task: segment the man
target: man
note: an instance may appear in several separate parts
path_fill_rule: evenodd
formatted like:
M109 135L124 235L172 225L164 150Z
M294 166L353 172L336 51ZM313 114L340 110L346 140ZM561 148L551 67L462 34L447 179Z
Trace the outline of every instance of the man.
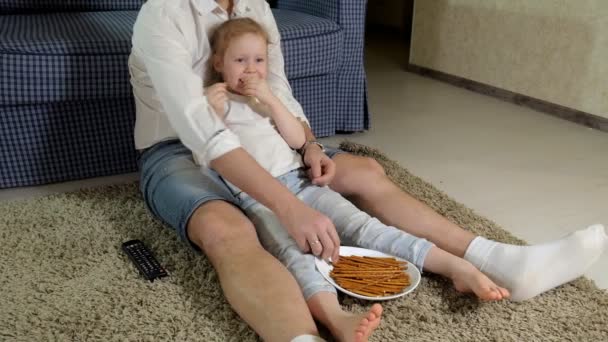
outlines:
M601 250L588 244L590 238L608 240L602 229L596 228L574 239L559 241L558 245L522 247L504 245L475 236L452 223L395 186L386 176L378 163L371 159L350 155L330 148L325 154L310 131L302 109L293 98L284 73L278 30L268 5L262 0L148 0L142 8L134 27L133 48L129 64L137 111L134 143L140 152L141 190L151 212L177 231L178 235L195 249L203 251L215 268L227 299L238 314L266 341L319 341L317 329L295 280L283 266L261 247L252 224L234 204L234 195L226 185L228 181L273 211L301 249L325 258L338 256L339 242L332 222L325 216L301 202L261 167L241 148L238 140L213 112L204 95L204 75L208 75L209 41L210 32L217 24L234 17L250 17L263 25L270 35L268 83L290 110L305 123L308 141L300 150L314 183L330 187L353 200L361 208L384 222L431 241L444 250L468 260L502 286L507 287L516 299L523 300L578 276ZM553 267L560 264L564 256L558 253L561 248L567 248L580 266L565 270ZM525 272L537 272L541 280L532 286L522 283ZM192 157L212 170L203 173ZM543 277L552 266L553 276Z

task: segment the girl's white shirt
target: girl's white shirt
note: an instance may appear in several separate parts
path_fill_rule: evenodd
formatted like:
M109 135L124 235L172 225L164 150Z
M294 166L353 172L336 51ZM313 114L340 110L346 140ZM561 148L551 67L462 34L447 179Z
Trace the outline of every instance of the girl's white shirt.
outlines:
M249 97L229 93L228 109L223 119L225 124L239 139L243 148L265 169L273 176L277 177L286 173L304 166L301 158L299 154L291 148L281 135L273 121L268 113L269 109L265 106L255 102Z
M203 92L204 87L210 85L208 61L211 55L209 40L212 29L229 18L227 13L212 0L148 0L140 10L134 28L129 66L136 107L135 146L139 151L164 140L179 138L184 145L190 149L198 162L207 167L210 161L238 147L243 147L239 138L215 113ZM236 0L231 18L250 17L262 25L269 34L269 67L267 80L272 91L294 115L308 123L301 106L294 98L284 72L284 61L280 47L280 37L276 23L268 5L265 0Z

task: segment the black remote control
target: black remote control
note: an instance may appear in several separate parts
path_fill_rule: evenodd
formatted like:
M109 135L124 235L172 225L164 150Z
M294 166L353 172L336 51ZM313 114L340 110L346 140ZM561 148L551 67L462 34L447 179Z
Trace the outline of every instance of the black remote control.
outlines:
M152 253L142 241L138 240L130 240L122 244L122 248L129 258L135 265L139 271L143 274L145 278L152 282L157 278L168 276L167 272L160 264L152 254Z

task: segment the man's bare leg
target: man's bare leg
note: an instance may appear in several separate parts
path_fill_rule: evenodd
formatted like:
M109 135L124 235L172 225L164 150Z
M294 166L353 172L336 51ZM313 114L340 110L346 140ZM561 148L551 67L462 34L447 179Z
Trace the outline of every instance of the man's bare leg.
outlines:
M442 249L456 256L463 257L468 246L475 237L475 235L461 228L399 188L386 176L382 167L373 159L343 153L336 155L333 159L336 164L336 174L330 186L334 190L349 198L358 207L388 225L394 226L411 234L429 240Z
M203 250L218 273L221 285L227 300L242 319L246 322L266 341L290 341L297 336L306 334L318 335L318 331L300 289L295 280L285 267L276 259L263 249L259 242L253 225L241 211L224 201L210 201L198 208L191 218L187 228L189 239Z
M374 159L341 154L334 157L337 167L336 177L330 186L336 190L351 198L358 206L388 224L396 227L416 236L425 238L451 254L465 259L499 285L509 290L511 299L515 301L524 301L581 276L599 257L608 247L608 236L600 223L572 233L560 239L530 246L519 246L500 243L475 236L452 223L428 207L402 191L385 176L382 168Z

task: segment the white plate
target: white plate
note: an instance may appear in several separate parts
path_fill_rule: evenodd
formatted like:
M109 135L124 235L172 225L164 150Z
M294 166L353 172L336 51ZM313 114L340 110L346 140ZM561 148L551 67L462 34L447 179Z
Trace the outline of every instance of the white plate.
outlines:
M409 276L411 284L404 288L402 292L388 296L372 297L366 296L354 293L341 287L331 278L330 273L333 268L331 264L319 258L315 258L315 263L318 270L325 278L328 281L339 290L351 296L361 299L378 301L379 300L385 300L394 299L406 295L415 289L419 283L421 278L421 274L415 265L405 260L395 256L372 250L362 248L341 246L340 251L340 256L359 256L382 257L392 257L400 261L407 262L408 266L405 271Z

